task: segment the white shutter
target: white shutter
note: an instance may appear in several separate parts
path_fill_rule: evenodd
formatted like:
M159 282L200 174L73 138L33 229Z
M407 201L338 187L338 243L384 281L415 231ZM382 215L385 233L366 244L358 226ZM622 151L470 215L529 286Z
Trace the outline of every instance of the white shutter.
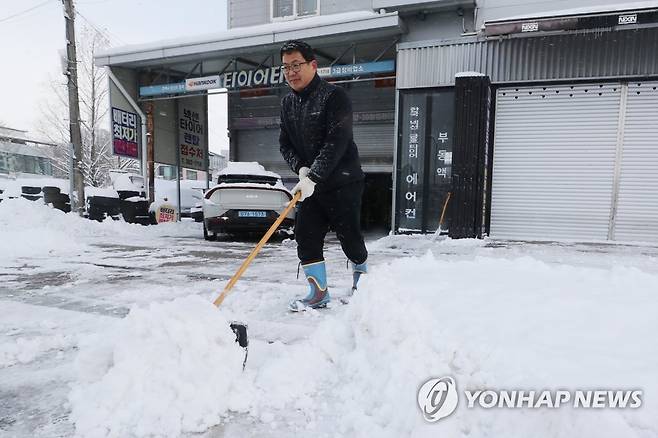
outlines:
M236 131L238 136L237 141L238 146L237 157L238 161L249 162L254 161L258 162L265 167L265 169L280 174L283 178L287 178L295 176L281 155L279 147L279 128L260 129L242 130Z
M613 236L614 240L629 241L658 242L658 82L629 83L625 119L619 191Z
M567 239L586 240L606 240L608 236L619 119L620 84L581 84L506 88L499 89L497 93L492 185L491 237L495 238L553 240Z
M363 170L366 172L386 172L390 173L392 170L392 165L394 133L394 123L378 123L376 124L358 124L354 125L353 132L354 140L357 146Z

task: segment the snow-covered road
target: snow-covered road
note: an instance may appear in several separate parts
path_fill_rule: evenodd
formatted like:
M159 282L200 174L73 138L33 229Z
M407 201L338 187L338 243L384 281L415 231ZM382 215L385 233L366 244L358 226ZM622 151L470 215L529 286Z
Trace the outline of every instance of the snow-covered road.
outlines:
M649 246L519 243L468 240L432 242L428 236L391 236L369 242L371 272L350 305L296 315L286 312L288 300L305 292L304 279L298 279L295 242L280 241L267 245L218 311L210 304L256 242L204 242L199 225L191 222L145 227L117 222L93 223L20 199L0 204L0 437L100 436L343 436L586 437L658 437L658 248ZM642 405L639 409L527 408L468 408L463 398L454 414L433 424L425 422L417 404L417 390L429 377L453 376L459 389L478 388L541 390L548 389L642 389ZM326 248L330 290L337 296L347 291L351 277L337 242L331 239ZM246 371L240 372L242 351L230 341L227 320L247 321L251 343Z

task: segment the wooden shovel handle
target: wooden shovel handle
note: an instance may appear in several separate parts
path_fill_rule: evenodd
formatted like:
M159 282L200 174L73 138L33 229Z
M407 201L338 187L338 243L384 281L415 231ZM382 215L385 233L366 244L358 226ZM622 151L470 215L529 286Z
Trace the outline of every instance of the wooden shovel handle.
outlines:
M448 192L447 197L444 203L442 211L440 218L439 225L439 229L442 225L444 220L444 216L447 208L448 203L451 197L451 192Z
M251 252L231 279L222 292L213 303L218 308L230 291L262 248L279 226L299 200L301 196L301 192L297 192L284 210Z

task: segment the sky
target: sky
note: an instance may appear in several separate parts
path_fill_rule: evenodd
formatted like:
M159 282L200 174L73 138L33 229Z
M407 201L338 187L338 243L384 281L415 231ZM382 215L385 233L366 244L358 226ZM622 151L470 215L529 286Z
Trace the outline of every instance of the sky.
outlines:
M64 81L59 52L65 48L65 25L61 0L0 0L0 81L3 91L0 101L0 122L8 127L35 132L40 123L42 106L46 98L53 93L50 85L53 80ZM84 25L92 26L103 33L109 40L111 47L147 43L179 37L221 32L226 30L227 12L227 0L188 0L184 3L179 0L75 0L77 32ZM209 99L211 122L209 128L211 151L218 152L228 148L228 140L226 136L226 95L216 95Z

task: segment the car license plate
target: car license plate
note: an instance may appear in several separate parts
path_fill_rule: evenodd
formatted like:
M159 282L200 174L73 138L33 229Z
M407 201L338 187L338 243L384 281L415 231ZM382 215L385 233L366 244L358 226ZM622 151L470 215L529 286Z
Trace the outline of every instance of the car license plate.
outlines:
M267 215L265 211L239 211L238 213L238 217L250 217L265 218Z

